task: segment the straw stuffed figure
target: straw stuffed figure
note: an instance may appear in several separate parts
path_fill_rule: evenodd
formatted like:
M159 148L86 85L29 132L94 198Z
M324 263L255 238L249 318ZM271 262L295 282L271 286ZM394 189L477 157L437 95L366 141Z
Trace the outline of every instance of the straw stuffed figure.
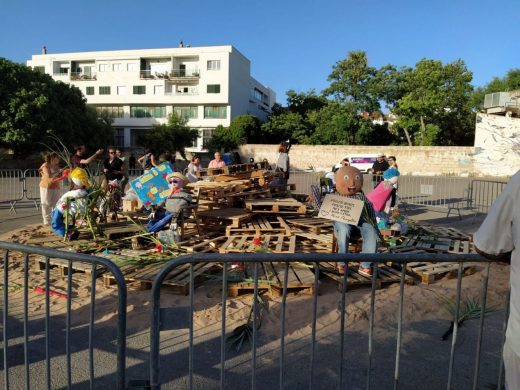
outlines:
M361 253L377 253L379 236L375 214L371 203L365 196L362 190L363 182L363 175L357 168L350 166L344 166L337 170L334 176L334 180L336 185L336 190L339 195L346 196L363 201L364 203L362 214L357 225L353 225L337 221L333 221L334 231L338 246L338 253L348 253L349 242L354 231L358 230L363 240ZM372 263L368 262L361 262L359 268L359 273L369 278L372 274ZM345 273L345 263L338 263L337 266L339 273Z
M73 189L62 195L58 201L52 214L52 219L51 226L54 232L61 237L65 237L66 233L70 241L78 238L79 232L74 229L74 218L78 215L84 214L86 209L89 184L88 175L84 169L80 168L74 168L70 173L69 178L73 184Z
M170 190L170 194L164 203L160 204L152 214L150 222L147 225L147 232L158 232L171 222L170 229L174 231L177 227L177 219L180 217L182 212L184 217L189 216L190 211L187 207L192 201L191 195L186 191L185 186L188 182L188 180L185 176L178 172L174 172L167 175L166 179L168 182Z

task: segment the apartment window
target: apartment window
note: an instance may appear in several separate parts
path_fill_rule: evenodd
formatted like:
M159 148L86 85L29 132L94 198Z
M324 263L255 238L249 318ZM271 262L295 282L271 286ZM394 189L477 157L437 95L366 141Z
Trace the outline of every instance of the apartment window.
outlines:
M93 86L89 86L87 87L86 88L86 95L94 95L95 91L95 87Z
M220 60L208 60L207 63L207 70L209 71L213 71L220 70Z
M69 68L67 67L60 67L59 72L59 74L64 75L69 73Z
M124 110L123 106L97 106L96 109L99 114L104 113L106 113L109 117L114 118L123 118L124 116Z
M207 149L207 146L209 142L213 136L214 129L202 129L202 147L203 149Z
M130 106L130 117L137 118L166 118L166 106Z
M34 69L33 70L43 74L45 73L45 67L43 66L36 66L32 68Z
M124 129L122 128L115 128L114 131L114 146L119 147L123 147L124 145Z
M108 64L99 64L99 72L106 72L110 69L109 68Z
M137 64L135 63L128 63L127 66L127 71L136 71L137 69Z
M117 86L117 95L126 95L127 93L127 87L125 86Z
M178 115L178 116L182 118L189 119L197 118L198 107L196 106L174 106L173 109L174 113Z
M112 65L112 69L114 72L118 72L123 70L123 67L121 63L115 63Z
M111 87L109 86L100 86L99 89L99 95L110 95L111 93Z
M135 95L139 95L146 94L146 86L133 86L133 94Z
M157 95L164 95L164 86L162 85L155 85L154 88L154 94Z
M227 106L205 106L204 109L204 118L211 119L225 119L227 116Z
M208 84L207 87L207 93L213 93L215 94L220 93L220 84Z

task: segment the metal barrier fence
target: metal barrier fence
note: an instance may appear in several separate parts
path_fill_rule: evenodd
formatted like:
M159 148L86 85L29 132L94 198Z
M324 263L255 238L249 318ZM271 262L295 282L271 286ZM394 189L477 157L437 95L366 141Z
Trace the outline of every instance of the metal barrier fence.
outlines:
M502 181L497 181L483 180L477 179L479 180L472 180L469 188L467 202L468 202L467 207L476 213L487 213L491 205L500 194L508 182Z
M31 388L31 383L48 388L72 388L73 384L78 387L78 375L84 377L88 373L88 384L90 388L105 388L116 385L118 389L125 389L126 329L127 288L125 280L119 268L109 260L98 257L0 241L0 248L4 251L2 272L3 288L2 312L3 358L3 376L4 388ZM109 374L104 385L99 385L94 369L94 342L100 335L95 332L96 284L97 269L104 266L113 276L117 285L117 325L115 374ZM73 323L72 314L73 282L72 272L67 272L66 294L61 294L51 290L50 271L50 259L64 259L69 271L78 263L90 264L90 305L87 335L83 326ZM34 300L34 293L44 294L45 319L36 321L34 310L30 310L29 302ZM29 276L30 267L42 260L45 270L44 286L34 286L30 283L38 283ZM50 295L63 297L67 300L65 313L51 315ZM23 283L10 279L11 273L15 268L19 270L23 269ZM78 347L88 337L88 346ZM88 361L88 371L81 365L83 361ZM107 365L111 360L104 359L103 364ZM15 258L18 253L24 258ZM44 367L39 361L45 360ZM61 350L65 343L65 351ZM63 379L63 371L67 372ZM43 326L44 336L41 336ZM110 339L106 344L111 345ZM30 381L36 376L36 380Z
M23 171L19 169L0 169L0 203L9 203L10 207L10 211L15 211L15 206L16 202L22 200L24 196L24 180Z
M211 379L215 386L219 383L221 389L238 386L236 382L250 374L251 388L255 389L259 382L257 377L258 349L266 345L259 345L258 315L252 314L251 356L248 362L241 363L246 371L231 374L231 366L237 367L236 356L227 359L226 336L230 334L226 313L227 305L227 287L230 263L239 262L252 263L254 267L254 293L251 313L257 313L259 305L259 264L263 262L285 262L283 289L281 301L280 331L276 341L272 341L271 349L275 349L278 341L279 353L277 357L267 356L267 365L278 364L278 369L262 372L263 385L285 389L288 384L286 373L294 363L285 349L290 347L286 341L288 324L286 317L289 265L296 262L308 262L314 268L314 287L312 303L308 314L311 319L311 342L302 348L308 349L308 368L296 372L297 386L292 382L290 388L314 388L346 388L346 376L344 372L346 328L345 322L347 293L347 273L343 277L339 307L341 315L339 331L334 339L328 337L325 346L329 346L326 357L336 356L332 366L326 362L327 370L319 372L322 381L318 382L318 347L323 346L317 342L318 293L320 263L343 261L370 261L376 263L384 263L390 261L401 265L398 308L396 313L397 325L395 344L396 351L393 372L393 388L420 388L424 380L433 378L433 361L441 361L441 356L432 356L425 369L429 378L420 378L421 383L401 383L403 330L404 285L407 263L416 261L459 262L453 323L453 333L447 366L446 388L451 389L454 384L455 360L461 305L463 262L476 262L485 263L480 294L481 305L479 328L476 342L472 389L479 388L484 323L490 262L477 254L451 255L429 254L330 254L316 253L294 254L214 254L196 254L182 256L166 264L155 278L152 289L152 302L150 338L150 378L145 388L160 389L162 383L181 378L183 382L172 386L205 387L200 382L200 375L206 380ZM204 350L200 345L194 346L194 264L216 262L223 263L220 330L218 340L213 340L213 350ZM190 264L189 273L190 288L189 293L189 307L161 307L161 285L170 272L182 264ZM374 315L376 307L376 288L377 270L372 277L368 333L367 357L364 383L368 390L377 379L377 372L372 369L375 356L374 325ZM189 355L181 357L177 349L175 356L168 355L167 351L171 346L161 345L161 331L170 331L174 329L187 329L187 335L169 333L166 341L187 336L186 347ZM204 373L197 376L198 382L194 383L195 367L195 347L199 358L200 354L211 354L217 347L220 343L220 361L204 367ZM497 367L498 388L501 389L503 368L500 354L496 361ZM468 384L457 383L456 388L470 388ZM504 325L500 347L504 342L506 330ZM306 375L308 384L301 383ZM385 388L390 383L387 377ZM332 383L336 376L337 384ZM298 310L305 310L304 305Z

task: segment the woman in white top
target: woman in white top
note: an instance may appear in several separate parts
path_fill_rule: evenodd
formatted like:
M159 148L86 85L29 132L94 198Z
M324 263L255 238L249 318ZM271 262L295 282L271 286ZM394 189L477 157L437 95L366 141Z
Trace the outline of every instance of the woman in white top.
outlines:
M201 159L199 155L194 155L190 163L187 168L187 172L186 175L190 183L193 182L197 182L199 179L197 175L197 173L200 169L200 165Z

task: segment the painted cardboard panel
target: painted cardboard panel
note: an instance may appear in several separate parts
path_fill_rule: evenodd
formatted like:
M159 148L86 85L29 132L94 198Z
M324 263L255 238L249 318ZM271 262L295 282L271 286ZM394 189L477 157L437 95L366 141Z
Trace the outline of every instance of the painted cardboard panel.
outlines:
M138 197L146 209L149 209L152 205L156 205L168 198L170 191L166 178L168 174L173 173L170 164L164 163L158 166L153 168L147 172L130 182L131 187L134 189Z
M318 217L346 223L348 224L357 225L361 216L364 204L363 201L346 196L342 196L335 194L326 194L319 212Z

